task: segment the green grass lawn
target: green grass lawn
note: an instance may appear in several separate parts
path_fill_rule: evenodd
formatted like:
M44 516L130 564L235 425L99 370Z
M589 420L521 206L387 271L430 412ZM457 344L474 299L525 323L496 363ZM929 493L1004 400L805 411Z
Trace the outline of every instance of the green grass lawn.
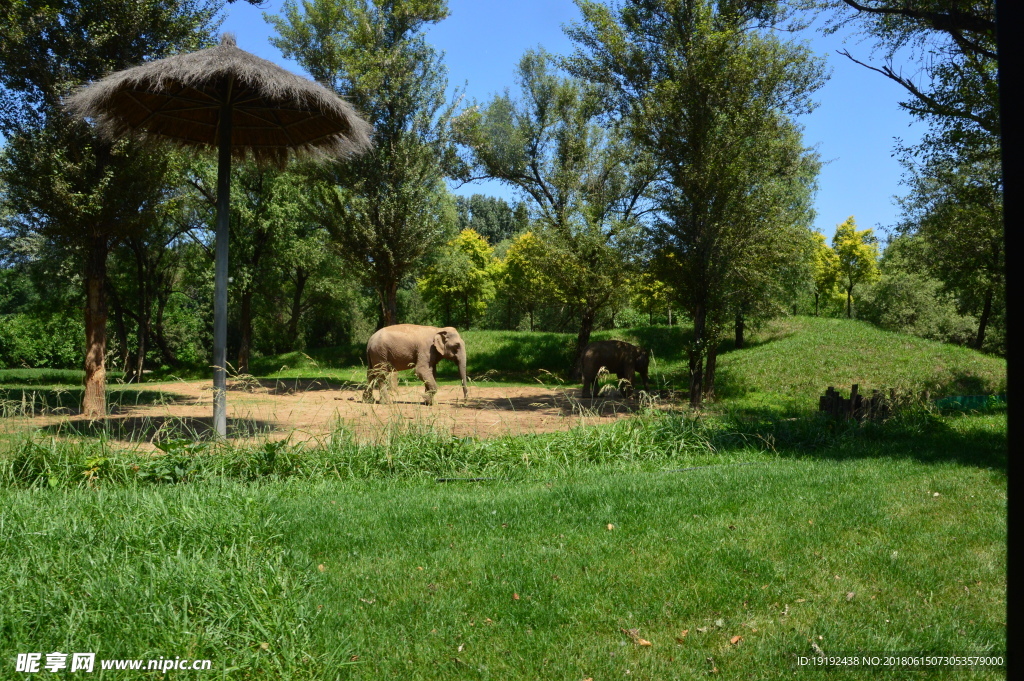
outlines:
M0 491L0 633L8 677L15 651L93 651L100 658L206 657L230 678L328 679L539 678L566 679L670 679L703 676L716 667L720 678L789 678L796 670L795 655L813 655L811 642L830 653L1002 653L1005 627L1005 479L993 470L892 459L779 459L748 466L722 466L675 472L603 470L504 483L438 485L427 481L280 481L248 485L232 481L63 492L11 490ZM813 670L823 678L907 678L907 670ZM963 678L964 669L936 668L926 678ZM652 646L635 646L621 629L636 629ZM1003 678L1001 670L988 670L970 678Z
M792 318L767 326L742 350L723 348L719 404L701 415L647 411L636 418L559 433L479 440L399 428L376 444L359 443L342 431L321 446L265 443L243 447L167 441L163 457L120 451L101 438L68 442L33 433L0 438L0 679L15 678L17 652L94 651L98 659L180 657L212 659L214 679L674 679L872 678L1005 679L1003 668L797 667L798 656L828 655L1005 653L1006 563L1006 411L943 413L919 405L882 424L836 424L813 411L824 386L929 390L938 395L1005 391L1004 360L840 320ZM527 382L572 346L569 336L469 331L470 373L487 371L473 356L493 364L492 381ZM686 384L677 327L598 334L639 340L654 348L660 385ZM326 350L322 356L275 358L260 373L311 373L359 371L349 356ZM102 678L139 678L140 672L108 672ZM638 646L623 630L633 630L652 645ZM435 482L441 478L489 478L481 482Z

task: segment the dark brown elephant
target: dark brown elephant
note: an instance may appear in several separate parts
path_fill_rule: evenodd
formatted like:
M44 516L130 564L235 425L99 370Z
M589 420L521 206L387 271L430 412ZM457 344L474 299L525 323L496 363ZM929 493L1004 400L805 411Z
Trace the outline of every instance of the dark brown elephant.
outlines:
M635 383L635 378L638 373L642 381L644 390L648 390L648 373L650 354L648 350L623 341L615 340L593 342L587 345L582 356L583 398L596 396L598 374L602 366L621 380L629 381L625 388L625 393L629 395Z
M425 405L431 405L437 391L436 365L442 358L457 362L465 399L468 395L466 372L466 347L457 330L451 327L442 328L407 324L386 326L374 333L367 342L367 385L363 395L364 402L373 402L373 388L379 386L381 403L388 400L388 388L396 385L395 372L411 368L415 370L416 376L425 383Z

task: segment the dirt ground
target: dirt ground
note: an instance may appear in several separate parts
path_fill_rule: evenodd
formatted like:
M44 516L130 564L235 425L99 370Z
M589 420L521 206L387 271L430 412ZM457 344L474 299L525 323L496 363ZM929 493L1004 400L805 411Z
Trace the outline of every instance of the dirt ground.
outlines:
M391 404L369 404L361 401L361 392L354 386L320 380L253 380L228 384L228 434L233 440L260 439L323 440L336 430L339 423L361 440L372 442L399 425L415 430L435 429L459 436L490 437L566 430L581 423L605 422L630 415L639 405L613 391L593 400L580 398L580 388L472 386L468 400L462 400L461 385L441 386L432 407L423 405L423 386L400 386ZM211 431L212 391L209 381L141 384L139 404L132 404L131 391L125 389L105 420L90 422L80 415L67 413L5 419L3 430L37 429L60 436L97 435L103 433L114 440L146 444L174 437L200 438Z

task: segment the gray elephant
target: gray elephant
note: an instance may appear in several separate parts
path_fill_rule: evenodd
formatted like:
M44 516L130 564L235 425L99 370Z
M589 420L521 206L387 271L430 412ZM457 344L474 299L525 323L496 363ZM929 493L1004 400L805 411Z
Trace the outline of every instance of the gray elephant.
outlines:
M425 405L432 405L437 388L436 377L436 365L442 358L457 362L462 385L464 398L468 396L466 373L466 350L465 343L455 328L400 324L381 328L370 337L367 344L367 386L363 395L364 402L373 402L373 388L379 385L381 402L388 401L387 390L396 384L395 372L414 367L417 377L425 383Z
M645 392L648 388L648 372L650 356L649 351L626 342L617 340L595 341L587 345L582 356L583 398L596 396L598 373L603 366L611 373L615 373L619 379L629 381L624 391L628 396L635 382L635 376L639 373Z

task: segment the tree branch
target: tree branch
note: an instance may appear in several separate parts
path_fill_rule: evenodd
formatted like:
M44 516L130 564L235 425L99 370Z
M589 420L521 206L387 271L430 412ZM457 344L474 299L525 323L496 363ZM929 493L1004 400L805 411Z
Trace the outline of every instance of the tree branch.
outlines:
M998 128L994 129L991 123L984 118L972 112L947 105L941 103L934 98L924 93L911 81L894 72L891 67L887 66L877 68L856 59L845 50L836 51L857 64L883 75L902 86L916 98L925 108L928 113L966 119L976 123L984 130L995 135L999 134Z

